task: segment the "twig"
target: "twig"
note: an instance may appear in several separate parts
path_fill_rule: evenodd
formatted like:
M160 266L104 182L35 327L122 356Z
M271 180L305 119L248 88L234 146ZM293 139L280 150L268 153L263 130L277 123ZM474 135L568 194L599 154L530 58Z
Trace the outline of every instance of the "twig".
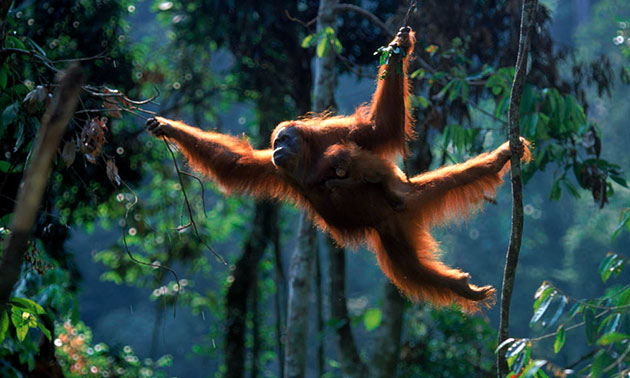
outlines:
M132 254L130 250L126 239L127 233L128 217L131 210L138 202L138 196L131 188L128 184L121 180L121 181L134 196L134 200L129 206L125 205L126 207L125 218L125 224L122 230L123 245L130 260L139 265L150 266L148 267L164 269L168 271L174 276L177 286L177 290L175 296L173 310L173 316L176 317L176 305L180 290L181 290L180 282L176 273L173 269L167 266L160 263L159 265L152 263L147 263L139 260L135 258Z
M316 17L311 20L307 22L305 22L297 18L291 16L288 10L285 9L285 13L288 19L291 21L299 23L304 26L304 27L309 28L317 21L318 17Z
M180 173L190 177L196 180L199 184L201 188L202 203L202 207L204 212L204 214L207 218L207 214L205 202L205 188L202 180L197 176L188 172L182 171Z
M624 360L630 353L630 344L623 353L610 365L606 367L603 371L603 373L606 373L613 369L617 366L621 364Z
M478 105L467 99L466 104L476 109L481 113L487 116L504 125L508 125L508 122L500 118L482 108Z
M123 99L126 102L135 105L144 105L153 102L160 94L159 88L155 85L154 87L156 94L147 99L143 100L132 100L122 93L117 90L113 90L105 87L97 88L87 85L81 88L90 95L94 97L114 97Z
M208 244L200 235L195 221L194 221L192 209L186 192L184 183L182 177L182 171L180 171L175 155L172 149L168 143L165 136L163 140L167 148L171 155L178 177L181 187L182 191L185 201L191 224L196 236L208 250L212 252L218 260L227 266L228 265L225 259Z
M513 205L510 240L506 257L501 296L500 319L498 341L498 346L508 337L509 323L509 310L521 244L523 227L522 183L520 165L520 157L517 151L522 147L519 130L520 118L520 105L526 73L528 49L529 49L531 31L534 24L537 5L537 0L523 0L520 30L519 46L514 80L512 86L508 118L510 149L512 153L511 160L511 176ZM507 362L501 353L497 353L497 372L499 377L504 377L508 372Z

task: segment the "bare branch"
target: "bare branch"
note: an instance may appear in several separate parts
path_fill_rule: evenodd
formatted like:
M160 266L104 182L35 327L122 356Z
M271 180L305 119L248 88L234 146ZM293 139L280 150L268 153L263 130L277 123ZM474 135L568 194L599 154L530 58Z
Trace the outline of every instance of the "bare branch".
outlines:
M80 88L83 79L83 75L79 67L76 65L69 68L60 79L60 85L55 94L42 119L29 164L23 178L17 198L17 202L10 228L11 234L6 243L0 266L2 277L0 281L0 312L3 310L12 293L13 287L19 278L27 243L37 216L43 194L46 187L53 159L67 125L72 116L78 100Z
M510 148L512 152L511 163L511 179L513 200L511 234L506 259L501 296L500 319L498 341L498 345L508 338L510 304L512 295L522 238L523 222L522 186L519 150L521 146L519 127L520 121L520 106L526 74L527 60L531 34L535 20L537 5L537 0L523 0L521 19L519 46L514 79L511 92L509 113L508 118ZM497 356L497 372L499 377L504 377L508 372L507 362L500 352Z
M304 26L304 27L309 28L317 21L318 17L316 17L311 20L307 22L301 20L290 15L289 11L285 9L285 13L288 19L291 21L299 23Z
M198 239L210 252L214 254L217 259L222 263L227 266L227 261L205 241L201 236L198 230L193 214L192 209L190 204L182 177L182 172L179 168L175 155L172 149L168 143L165 136L163 140L167 148L171 155L173 163L177 173L181 188L184 198L190 221L193 228L195 234Z

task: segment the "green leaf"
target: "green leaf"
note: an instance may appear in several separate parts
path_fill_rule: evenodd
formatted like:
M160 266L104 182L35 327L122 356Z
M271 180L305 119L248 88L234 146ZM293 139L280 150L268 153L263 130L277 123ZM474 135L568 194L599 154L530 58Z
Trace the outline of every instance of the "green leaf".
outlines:
M545 360L535 360L531 362L530 362L519 377L526 378L530 378L534 377L541 367L545 365L548 362Z
M426 72L427 71L421 68L411 73L410 77L413 79L417 78L420 79L424 78Z
M560 180L555 180L552 185L552 187L549 196L550 199L555 201L559 200L559 199L561 195L561 189L559 184L560 182Z
M529 339L520 339L512 344L508 349L506 352L505 357L508 358L515 356L521 352L523 351L527 344L528 340Z
M592 309L587 307L583 312L583 317L585 324L585 332L587 339L589 345L594 342L597 335L597 327L595 321L595 317L594 313Z
M39 328L43 333L49 341L53 338L52 337L51 332L41 323L39 321L37 325Z
M614 241L623 228L627 226L630 231L630 209L624 209L622 212L622 218L621 222L617 227L613 233L612 238L613 242Z
M11 165L9 162L5 161L0 161L0 172L7 173Z
M530 347L528 339L523 339L518 342L514 343L510 348L506 354L506 356L508 363L513 372L520 372L524 365L529 361L531 353Z
M307 36L306 36L302 42L301 45L302 48L306 48L310 47L314 45L316 41L316 36L315 34L311 34Z
M425 109L429 106L429 102L428 101L424 96L418 95L419 96L414 96L414 98L419 106Z
M318 57L320 58L324 56L328 51L330 47L330 42L328 38L322 38L319 42L317 46L316 52Z
M9 70L8 67L8 63L7 65L6 63L1 66L0 67L0 89L5 89L8 79L8 74Z
M29 329L28 325L24 325L22 326L16 327L16 331L17 335L19 341L24 341Z
M0 315L0 343L3 341L6 336L7 330L8 332L9 321L9 317L7 311L3 311Z
M29 44L36 50L38 51L38 53L44 57L46 57L46 52L33 40L29 37L27 37L28 39Z
M339 39L335 37L333 40L332 39L335 49L336 53L340 54L342 51L342 45Z
M610 276L618 265L620 260L619 256L617 254L609 252L605 258L601 262L599 266L598 270L600 274L602 281L605 282L609 279ZM623 262L622 258L620 262Z
M539 321L545 313L554 297L554 295L549 295L543 300L538 308L535 312L533 316L530 321L530 327L534 327L535 323Z
M626 188L628 188L628 185L626 181L623 177L615 175L611 175L610 177L613 181L622 186Z
M32 313L37 314L45 314L46 312L43 307L34 301L26 298L13 297L9 302L15 306L28 310Z
M546 326L550 326L554 325L563 313L565 308L568 303L568 299L566 296L562 295L559 297L561 298L560 303L557 308L556 311Z
M382 318L382 314L381 309L373 308L366 310L366 311L363 317L364 325L367 331L371 331L375 329L380 325Z
M557 331L556 337L554 343L554 353L558 353L562 348L565 342L565 330L563 325L560 325Z
M436 96L436 97L440 99L444 98L444 97L449 89L454 85L455 81L456 80L452 80L448 82Z
M514 338L509 338L505 340L495 349L495 353L498 353L499 351L500 350L508 344L512 343L517 340Z
M596 354L593 360L591 367L591 377L596 378L602 376L603 370L608 364L609 357L604 349L600 349Z
M14 122L18 117L19 107L19 106L17 102L15 102L4 109L1 116L2 125L7 126Z
M570 310L568 315L569 319L571 319L576 315L582 311L583 311L584 307L585 306L581 303L576 303Z
M469 85L466 81L462 80L461 93L463 103L464 102L466 102L469 96L470 89Z
M607 333L603 335L597 340L597 344L600 345L604 346L624 341L630 339L630 335L621 333L611 332L612 333Z

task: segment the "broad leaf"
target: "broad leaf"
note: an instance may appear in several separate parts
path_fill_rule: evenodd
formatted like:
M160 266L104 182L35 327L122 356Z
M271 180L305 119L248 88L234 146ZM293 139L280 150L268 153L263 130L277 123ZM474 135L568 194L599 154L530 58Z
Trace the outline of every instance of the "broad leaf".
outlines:
M554 343L554 353L558 353L562 348L565 342L565 330L563 325L560 325L558 329Z

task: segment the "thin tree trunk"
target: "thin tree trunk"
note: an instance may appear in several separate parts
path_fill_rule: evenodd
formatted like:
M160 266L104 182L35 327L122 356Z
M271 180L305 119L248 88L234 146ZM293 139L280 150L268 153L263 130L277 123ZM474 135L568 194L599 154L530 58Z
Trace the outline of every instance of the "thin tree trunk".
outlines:
M313 112L320 112L335 107L335 101L334 92L336 79L335 72L335 64L336 58L332 45L323 56L316 59L315 68L313 107ZM318 12L317 31L320 32L327 28L335 29L336 23L336 17L335 8L338 4L338 0L321 0L319 6Z
M370 376L376 378L386 378L396 376L396 371L399 358L403 319L405 304L405 300L396 287L391 282L387 282L384 288L384 295L382 309L382 318L381 323L377 331L375 346L372 351L371 366Z
M509 310L521 244L523 225L522 184L521 178L520 157L518 153L521 143L519 139L520 135L519 127L520 123L520 106L527 66L527 58L531 33L535 20L537 0L523 0L520 30L519 46L514 79L512 87L508 119L510 148L512 152L511 163L511 182L513 199L511 233L506 259L501 296L500 318L498 344L502 343L508 337L509 329ZM498 351L497 356L497 372L499 377L505 376L508 372L508 368L503 351Z
M329 292L331 317L331 321L335 324L334 329L335 338L334 336L335 345L342 372L345 377L355 377L359 378L367 376L367 367L360 358L352 332L350 321L348 314L345 284L345 249L337 247L331 238L327 238L328 245L330 288Z
M287 342L285 350L285 378L304 377L306 366L307 333L308 329L310 283L312 279L312 262L316 249L316 236L312 223L305 213L301 214L298 232L298 242L292 257L289 272L289 282L287 324Z
M319 253L319 249L317 249L314 257L315 259L315 291L316 313L316 332L317 338L316 342L317 346L317 376L321 377L324 373L324 345L323 341L324 329L322 295L322 268Z
M68 123L74 112L83 80L83 75L77 64L69 68L60 79L59 85L41 121L40 126L28 165L21 184L10 228L11 234L4 246L4 251L0 265L0 312L4 311L6 304L10 297L14 286L18 280L29 238L36 218L51 169L52 161Z
M308 327L308 303L312 270L312 261L316 253L316 232L311 222L303 212L301 216L297 247L292 257L289 273L289 285L287 323L287 343L285 351L285 377L304 377L306 365L306 339ZM323 57L319 57L316 61L314 82L313 111L320 112L334 106L335 70L335 56L332 47ZM335 21L334 7L339 0L321 0L318 13L317 31L321 31L328 27L335 27Z
M268 236L273 234L277 224L277 206L271 202L261 201L256 203L253 227L249 239L246 244L242 255L238 261L232 274L233 281L226 295L226 303L227 313L226 320L225 357L227 366L226 377L236 377L240 378L244 376L246 358L245 353L245 344L247 309L247 301L250 296L257 274L258 264L267 246L271 241Z
M283 326L286 320L286 313L283 311L286 310L287 302L286 283L280 251L279 234L277 228L274 237L275 278L276 285L275 302L276 337L277 353L279 359L278 364L279 372L278 377L284 377L284 335Z
M260 334L258 303L259 288L258 275L256 271L256 275L251 277L252 281L252 289L250 293L251 297L252 330L252 336L253 342L250 374L251 378L256 378L259 373L259 354L261 341Z

